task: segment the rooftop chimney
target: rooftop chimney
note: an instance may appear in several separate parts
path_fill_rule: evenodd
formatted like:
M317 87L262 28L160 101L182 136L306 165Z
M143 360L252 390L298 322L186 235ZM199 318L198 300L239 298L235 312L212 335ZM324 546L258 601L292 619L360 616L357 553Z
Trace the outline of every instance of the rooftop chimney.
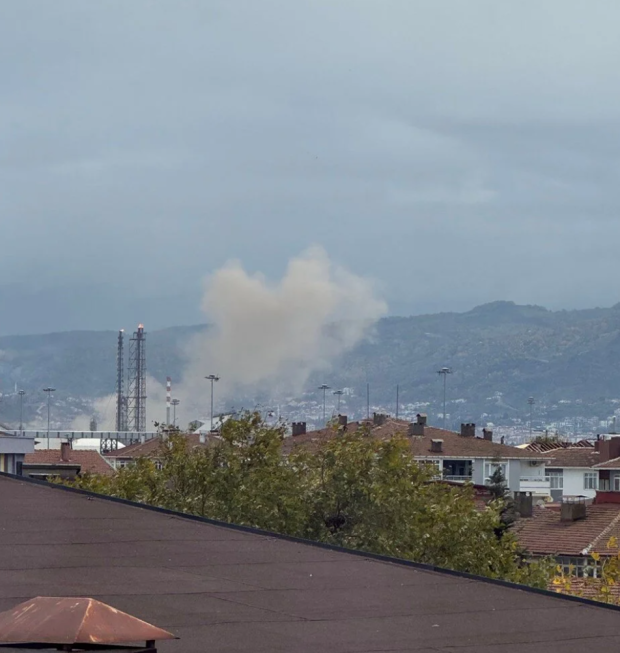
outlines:
M485 428L483 428L483 438L488 441L493 441L493 431Z
M533 498L531 492L526 492L518 491L514 493L515 505L516 509L522 518L529 518L533 516Z
M306 422L293 422L292 425L292 436L296 436L306 434Z
M199 443L201 444L205 444L206 442L206 435L204 432L200 432L199 435Z
M141 434L140 435L140 443L143 444L146 442L146 435L147 434L143 433Z
M71 443L69 442L62 442L61 445L60 455L62 463L63 462L70 462Z
M431 452L434 453L442 453L443 449L443 440L441 439L432 439L431 442Z
M585 497L570 497L562 499L560 518L561 522L573 522L581 519L585 519L587 515L586 503L585 502Z
M387 417L389 417L385 414L377 413L373 413L373 425L376 426L380 426L384 425L387 421Z
M410 437L415 436L423 436L425 427L424 425L416 422L417 423L410 423L408 426L408 434Z
M428 425L427 424L427 414L423 414L419 413L421 414L417 414L416 418L417 420L417 424L424 426Z
M338 425L341 430L346 430L348 423L348 419L347 415L338 415Z
M462 423L461 426L461 436L464 437L475 437L475 424L473 423Z
M605 462L615 458L620 457L620 437L613 437L605 439L600 439L599 444L600 462Z

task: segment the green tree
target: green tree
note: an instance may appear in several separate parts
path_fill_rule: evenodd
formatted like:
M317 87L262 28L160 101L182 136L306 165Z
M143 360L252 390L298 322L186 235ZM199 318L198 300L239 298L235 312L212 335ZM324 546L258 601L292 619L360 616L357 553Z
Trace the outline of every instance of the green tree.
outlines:
M318 444L314 450L301 447L283 456L284 425L268 426L258 413L246 413L223 424L220 437L207 446L191 447L187 438L176 434L163 441L156 461L142 459L107 479L85 476L76 483L91 490L154 505L361 550L374 552L492 577L545 587L550 575L545 562L527 563L513 535L505 529L501 538L496 535L502 527L499 500L486 507L476 507L472 487L456 487L432 480L434 471L412 458L406 438L376 439L365 429L338 432L337 436Z

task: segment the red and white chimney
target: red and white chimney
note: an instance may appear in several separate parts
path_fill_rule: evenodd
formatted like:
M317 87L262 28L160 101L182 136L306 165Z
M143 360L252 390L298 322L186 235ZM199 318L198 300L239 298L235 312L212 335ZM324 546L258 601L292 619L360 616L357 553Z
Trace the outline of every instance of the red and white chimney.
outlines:
M166 388L166 425L167 429L170 425L171 421L171 377L167 377Z

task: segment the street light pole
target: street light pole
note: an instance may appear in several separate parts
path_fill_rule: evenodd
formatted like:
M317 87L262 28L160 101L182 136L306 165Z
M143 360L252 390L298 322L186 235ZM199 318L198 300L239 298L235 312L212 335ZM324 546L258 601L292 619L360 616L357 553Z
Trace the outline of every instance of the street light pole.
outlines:
M49 451L50 445L50 415L51 395L56 389L51 387L47 387L42 390L47 393L47 448Z
M333 395L337 396L337 413L339 416L340 412L340 406L341 398L344 393L343 390L337 390L333 392Z
M527 401L529 405L529 433L530 441L532 438L532 425L533 405L535 404L535 400L533 397L529 397Z
M318 389L323 391L323 422L325 425L326 421L326 390L329 389L329 386L325 384L322 384Z
M180 404L180 400L176 398L173 398L171 404L172 402L173 410L173 427L176 427L176 407Z
M20 397L20 435L24 436L23 425L23 398L25 394L25 390L19 390L18 393Z
M211 397L210 420L210 430L213 431L213 422L214 400L214 383L220 380L219 376L212 374L204 377L211 382Z
M447 375L452 373L451 369L447 367L442 367L437 373L441 376L443 376L443 429L446 430L446 403L447 381Z

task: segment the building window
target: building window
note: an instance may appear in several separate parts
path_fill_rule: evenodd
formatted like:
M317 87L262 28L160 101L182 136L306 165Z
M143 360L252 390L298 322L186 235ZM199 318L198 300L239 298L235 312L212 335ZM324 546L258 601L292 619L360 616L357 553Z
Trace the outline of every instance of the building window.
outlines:
M504 478L507 479L507 467L506 463L485 463L485 478L488 480L499 467Z
M546 469L546 479L549 481L551 490L563 490L563 470Z
M614 491L620 491L620 476L616 475L615 477L614 475L614 483L613 487Z
M598 472L584 472L584 489L596 490L598 485Z

